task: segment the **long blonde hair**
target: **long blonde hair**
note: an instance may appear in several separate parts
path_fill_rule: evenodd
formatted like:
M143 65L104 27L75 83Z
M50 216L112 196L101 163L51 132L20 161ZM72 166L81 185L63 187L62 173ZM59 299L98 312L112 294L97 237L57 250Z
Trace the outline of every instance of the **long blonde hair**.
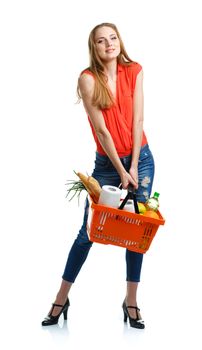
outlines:
M93 28L90 33L88 41L89 53L90 64L87 69L92 72L95 77L95 83L94 92L92 100L92 104L100 109L109 108L114 104L114 99L107 86L107 78L104 72L104 66L97 53L95 42L95 34L98 29L105 26L110 27L115 31L120 42L120 52L117 58L117 63L124 65L129 65L132 61L128 55L126 51L122 40L117 28L114 24L110 23L101 23ZM77 86L77 93L80 101L81 97L81 92L80 94L79 84Z

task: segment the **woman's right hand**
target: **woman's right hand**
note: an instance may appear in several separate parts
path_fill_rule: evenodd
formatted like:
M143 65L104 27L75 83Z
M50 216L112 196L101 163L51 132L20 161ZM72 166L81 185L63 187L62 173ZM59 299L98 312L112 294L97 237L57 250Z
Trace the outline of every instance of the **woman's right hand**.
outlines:
M124 173L120 175L121 179L121 181L123 189L127 189L129 184L132 184L136 189L138 186L138 185L134 180L129 173L125 172Z

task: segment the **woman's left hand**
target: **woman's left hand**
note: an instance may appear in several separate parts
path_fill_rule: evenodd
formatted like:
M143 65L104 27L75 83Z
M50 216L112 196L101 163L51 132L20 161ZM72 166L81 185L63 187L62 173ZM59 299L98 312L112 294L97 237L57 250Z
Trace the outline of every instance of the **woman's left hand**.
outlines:
M133 179L136 184L135 188L137 189L138 187L138 171L137 167L134 167L134 166L130 168L129 173Z

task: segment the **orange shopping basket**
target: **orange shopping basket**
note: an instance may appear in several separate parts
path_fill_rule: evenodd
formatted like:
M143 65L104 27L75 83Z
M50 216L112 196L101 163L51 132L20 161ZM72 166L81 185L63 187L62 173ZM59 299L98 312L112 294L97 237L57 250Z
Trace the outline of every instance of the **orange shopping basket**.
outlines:
M109 244L126 248L129 250L141 253L145 253L149 248L154 237L160 225L164 225L165 221L160 212L158 210L159 219L151 218L143 215L137 214L137 203L134 202L136 209L136 213L129 212L121 209L118 209L94 203L89 196L89 212L87 226L87 230L90 241L105 244ZM122 201L126 203L126 198Z

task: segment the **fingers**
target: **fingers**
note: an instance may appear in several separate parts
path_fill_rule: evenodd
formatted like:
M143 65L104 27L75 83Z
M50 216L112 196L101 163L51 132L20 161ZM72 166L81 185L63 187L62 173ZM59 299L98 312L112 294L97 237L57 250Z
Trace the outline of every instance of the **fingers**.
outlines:
M138 187L138 183L137 182L133 182L132 184L136 190ZM129 185L129 184L128 183L128 185Z
M122 184L122 188L125 189L127 189L129 184L128 182L123 182Z
M135 187L136 190L138 187L138 183L135 181L134 180L132 177L129 177L127 178L122 181L122 185L123 189L127 189L130 183L131 184Z
M136 180L137 179L134 179L130 174L128 180L128 186L130 182L130 184L132 184L136 189L138 185L138 184Z
M131 182L127 182L127 184L122 184L122 188L124 189L128 189L128 187L130 183ZM132 184L136 190L138 187L138 185L136 184Z

